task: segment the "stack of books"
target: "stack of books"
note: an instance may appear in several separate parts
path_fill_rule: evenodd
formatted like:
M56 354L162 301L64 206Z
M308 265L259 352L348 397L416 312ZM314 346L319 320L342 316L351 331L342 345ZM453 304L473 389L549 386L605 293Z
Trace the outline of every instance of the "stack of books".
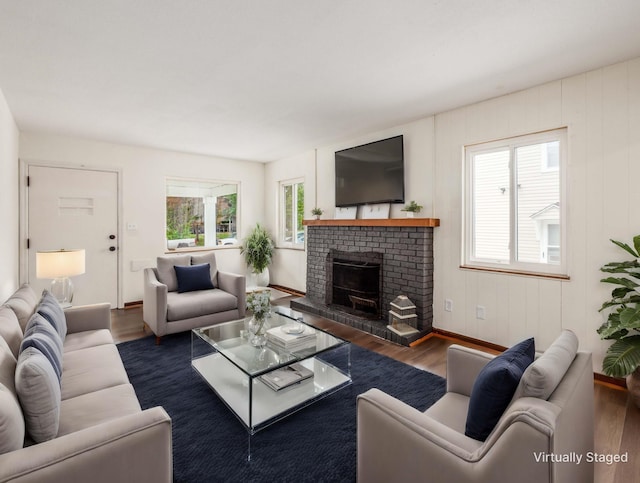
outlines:
M275 327L268 330L266 336L267 342L278 348L293 352L315 346L316 342L316 333L314 329L308 326L304 325L304 330L298 334L292 333L287 333L281 329L283 327Z
M267 386L276 391L286 388L312 378L313 372L299 363L290 365L260 376L260 378Z

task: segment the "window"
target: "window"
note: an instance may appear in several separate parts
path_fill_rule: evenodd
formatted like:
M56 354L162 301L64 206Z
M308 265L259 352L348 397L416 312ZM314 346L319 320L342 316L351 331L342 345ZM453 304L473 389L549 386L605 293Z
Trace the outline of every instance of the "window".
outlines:
M465 147L466 189L467 199L465 217L465 265L483 268L494 268L548 274L565 274L563 252L565 220L563 179L566 162L566 129L556 130Z
M237 229L238 184L226 182L180 179L166 179L166 232L167 248L172 250L181 248L204 247L211 247L237 244L239 239Z
M543 167L543 170L558 170L560 166L560 159L559 142L555 141L556 142L552 142L544 143L539 145L541 150Z
M304 213L304 184L303 180L295 180L280 182L280 218L279 245L283 246L303 248L305 234L303 225Z

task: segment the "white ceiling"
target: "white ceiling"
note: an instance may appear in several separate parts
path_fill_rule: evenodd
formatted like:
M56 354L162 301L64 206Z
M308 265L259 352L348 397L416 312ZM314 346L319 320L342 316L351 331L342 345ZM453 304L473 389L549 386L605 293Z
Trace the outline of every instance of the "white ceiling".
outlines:
M52 133L231 158L266 162L464 105L640 56L640 0L73 0L0 0L0 87L21 131Z

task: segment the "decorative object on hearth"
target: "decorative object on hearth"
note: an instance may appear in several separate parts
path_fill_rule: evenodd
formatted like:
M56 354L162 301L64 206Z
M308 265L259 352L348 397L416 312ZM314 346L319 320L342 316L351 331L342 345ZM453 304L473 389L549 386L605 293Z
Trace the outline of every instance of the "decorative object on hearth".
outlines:
M61 306L66 307L70 306L73 299L73 283L69 277L80 275L85 273L85 249L76 249L70 250L60 249L62 250L42 251L36 252L36 277L39 279L52 279L50 291L53 296L57 299Z
M317 207L316 207L311 210L311 214L313 215L316 220L319 220L322 214L324 213L322 209Z
M416 213L418 213L422 210L423 206L419 205L413 200L411 202L406 205L405 206L401 211L405 211L407 213L407 217L414 217Z
M267 230L258 223L255 228L248 235L240 249L250 270L251 275L255 276L255 283L247 283L248 286L254 285L264 287L268 286L269 282L269 276L268 267L271 262L275 245L273 239Z
M389 324L387 328L399 335L404 336L417 333L417 317L415 304L405 295L399 295L390 303L391 309L389 312Z
M615 377L626 377L630 395L636 406L640 408L640 264L638 260L640 256L640 234L633 238L633 248L625 243L614 240L610 241L633 256L633 260L608 263L599 270L607 273L622 274L622 277L607 277L600 281L616 285L611 294L611 299L604 302L599 312L609 309L608 318L597 331L601 338L615 341L607 350L607 354L603 361L603 370L607 375Z
M266 343L266 335L269 325L267 320L271 312L270 297L270 290L262 290L249 293L247 297L247 309L252 312L252 316L248 326L250 344L256 347L263 347Z

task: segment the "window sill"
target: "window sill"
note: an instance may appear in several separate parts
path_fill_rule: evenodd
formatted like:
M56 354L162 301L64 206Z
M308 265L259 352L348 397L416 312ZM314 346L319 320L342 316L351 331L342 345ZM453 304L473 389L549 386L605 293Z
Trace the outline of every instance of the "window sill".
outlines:
M239 249L241 245L221 245L223 246L209 247L193 247L170 249L165 249L164 253L167 254L183 253L202 252L222 250L235 249Z
M481 267L477 266L461 265L459 268L464 270L486 272L497 273L508 275L526 276L529 277L551 279L551 280L570 281L570 276L563 274L553 274L549 273L533 272L511 269L504 269L489 267Z
M281 250L285 250L304 251L306 247L302 246L296 246L290 245L292 246L287 246L279 245L281 246L276 246L276 249Z

